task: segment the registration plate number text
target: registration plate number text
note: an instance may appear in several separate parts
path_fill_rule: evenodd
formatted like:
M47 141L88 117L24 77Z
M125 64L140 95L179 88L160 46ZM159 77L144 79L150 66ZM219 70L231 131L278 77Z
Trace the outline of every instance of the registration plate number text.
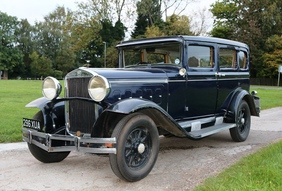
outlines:
M37 130L38 130L42 129L40 127L40 122L36 120L31 119L23 118L23 127L30 128Z

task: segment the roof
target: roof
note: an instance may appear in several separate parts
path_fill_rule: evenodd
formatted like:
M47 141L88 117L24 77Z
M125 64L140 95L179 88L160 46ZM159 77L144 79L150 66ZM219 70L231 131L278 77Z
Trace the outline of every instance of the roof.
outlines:
M121 42L116 46L119 47L128 46L132 45L148 43L161 42L174 41L178 42L189 41L196 41L213 43L222 44L233 45L248 48L248 47L249 46L244 43L236 41L225 39L213 37L194 36L179 35L177 36L164 36L151 38L147 38L131 40Z

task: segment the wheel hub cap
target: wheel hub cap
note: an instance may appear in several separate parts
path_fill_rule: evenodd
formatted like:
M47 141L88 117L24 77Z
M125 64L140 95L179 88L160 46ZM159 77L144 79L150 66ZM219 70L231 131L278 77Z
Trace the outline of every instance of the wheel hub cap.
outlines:
M145 149L145 145L142 143L141 142L138 146L138 151L140 154L144 153Z
M241 120L241 124L244 124L245 123L245 119L243 117Z

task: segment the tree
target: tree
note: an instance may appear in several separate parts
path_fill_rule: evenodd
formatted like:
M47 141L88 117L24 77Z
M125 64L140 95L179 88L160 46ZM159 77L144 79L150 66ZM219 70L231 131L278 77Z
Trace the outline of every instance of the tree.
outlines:
M263 65L263 55L265 51L265 44L268 38L274 35L282 36L282 16L281 12L282 8L282 1L278 0L258 0L254 1L244 0L234 0L230 1L226 0L221 0L212 5L211 11L215 17L215 22L214 28L212 31L213 36L226 38L241 41L246 43L250 46L251 52L251 59L252 63L251 74L254 77L267 77L265 76L260 76L262 70L264 70Z
M236 20L238 12L239 7L239 3L235 1L230 1L224 0L222 1L218 1L211 5L211 11L212 13L215 17L214 23L214 27L211 33L212 35L213 36L221 38L230 39L232 36L232 31L233 25L236 25Z
M39 55L51 60L52 64L53 70L58 70L62 69L64 74L70 70L74 68L76 56L74 55L75 51L73 45L71 41L71 37L72 33L67 27L70 20L69 18L72 17L72 12L67 9L67 10L63 7L58 7L48 15L44 17L44 22L37 22L35 25L35 31L34 40L36 44L36 50ZM66 55L65 59L61 58Z
M166 24L167 24L165 28L166 34L167 35L193 35L193 34L190 30L191 26L190 25L190 19L186 16L185 15L179 16L174 14L169 17L168 18Z
M32 41L32 37L34 33L34 27L30 25L26 18L24 20L19 21L19 29L18 29L16 34L18 43L18 47L21 51L23 54L23 60L24 64L25 65L16 67L15 70L17 70L19 74L17 75L22 76L30 77L30 68L31 60L29 56L34 50L34 42Z
M278 69L279 65L282 65L282 40L281 36L275 35L268 38L265 45L266 49L266 51L263 55L263 65L262 65L264 69L259 71L259 76L273 78L277 78L278 73Z
M154 25L150 27L146 27L146 31L144 35L146 38L161 36L165 36L166 34L161 31L157 26Z
M191 25L190 30L197 36L205 36L210 35L210 32L212 28L212 14L209 9L204 8L192 12L189 18Z
M31 75L34 77L39 78L48 76L53 74L52 63L52 61L46 57L44 56L39 56L35 51L30 55L30 59L32 60L30 68L31 68Z
M137 12L138 16L136 21L134 30L131 36L134 38L143 38L146 31L146 27L156 26L161 27L161 26L163 23L161 12L161 5L159 1L157 0L142 0L138 2L137 3Z
M161 12L162 16L164 14L167 21L168 15L169 10L173 9L172 14L173 15L178 15L178 16L182 14L182 13L187 7L190 3L197 1L198 0L160 0L160 5L161 3L162 9L161 7L162 13Z
M18 25L19 23L16 17L9 16L5 13L0 12L0 36L1 40L0 45L0 70L5 70L11 72L13 72L14 68L23 64L23 55L18 46L17 35L16 37L16 32L18 29Z

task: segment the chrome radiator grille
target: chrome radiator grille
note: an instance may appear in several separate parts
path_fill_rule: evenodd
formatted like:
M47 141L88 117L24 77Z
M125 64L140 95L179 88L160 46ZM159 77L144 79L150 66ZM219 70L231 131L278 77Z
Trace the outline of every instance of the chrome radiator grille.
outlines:
M68 111L68 115L67 113L68 118L67 120L69 124L69 128L70 132L75 132L79 131L82 133L91 133L91 130L95 122L95 104L87 101L77 100L73 100L66 104L66 111ZM66 79L67 83L66 93L66 97L77 97L90 98L89 94L88 93L88 83L90 79L90 78L86 77L88 78L72 78Z

